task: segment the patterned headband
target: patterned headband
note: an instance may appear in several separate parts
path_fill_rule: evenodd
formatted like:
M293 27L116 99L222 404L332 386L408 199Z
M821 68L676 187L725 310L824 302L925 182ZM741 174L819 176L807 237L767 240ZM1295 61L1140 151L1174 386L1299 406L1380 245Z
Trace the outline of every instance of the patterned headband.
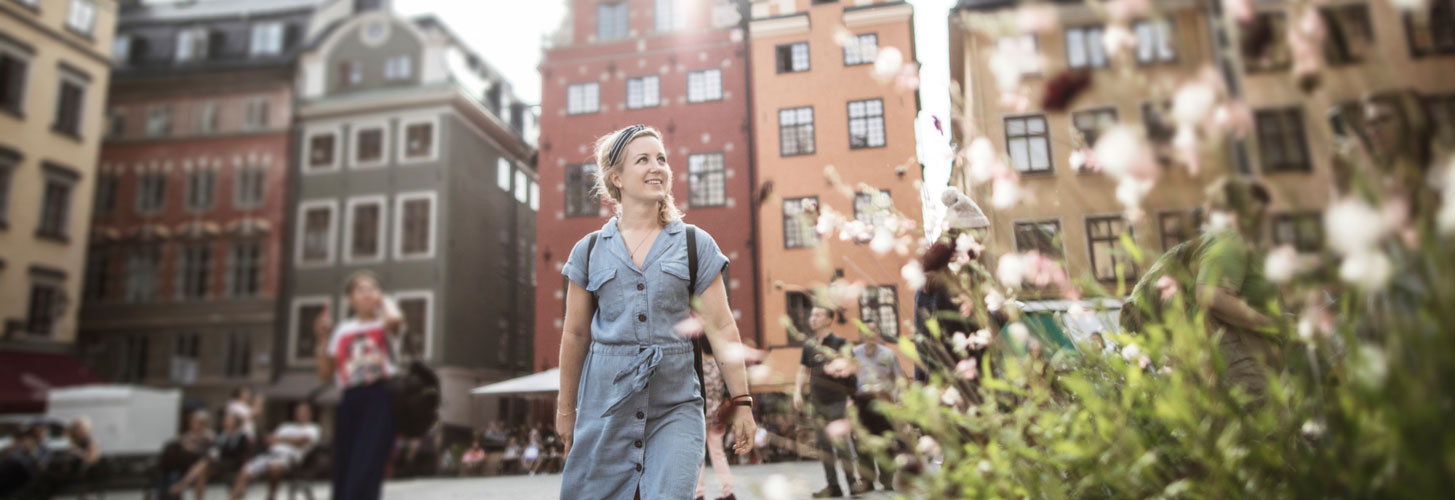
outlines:
M607 158L608 162L606 166L608 168L617 164L625 147L632 137L646 128L644 125L636 124L623 129L617 136L612 145L608 153Z

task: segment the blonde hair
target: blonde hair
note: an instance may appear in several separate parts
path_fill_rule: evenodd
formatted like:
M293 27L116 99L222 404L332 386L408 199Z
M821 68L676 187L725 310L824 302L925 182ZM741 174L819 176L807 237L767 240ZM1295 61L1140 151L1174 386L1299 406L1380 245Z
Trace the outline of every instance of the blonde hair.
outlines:
M598 139L595 145L595 157L598 170L591 192L597 196L609 198L615 203L614 211L617 216L621 215L622 197L620 188L607 181L612 174L620 173L624 167L626 154L620 154L615 164L610 164L609 153L618 137L633 127L626 127L612 132ZM670 184L668 183L665 198L658 203L658 223L664 226L681 219L684 213L676 207ZM638 130L625 140L628 145L633 141L643 137L651 137L661 141L662 137L661 133L652 127L646 127Z

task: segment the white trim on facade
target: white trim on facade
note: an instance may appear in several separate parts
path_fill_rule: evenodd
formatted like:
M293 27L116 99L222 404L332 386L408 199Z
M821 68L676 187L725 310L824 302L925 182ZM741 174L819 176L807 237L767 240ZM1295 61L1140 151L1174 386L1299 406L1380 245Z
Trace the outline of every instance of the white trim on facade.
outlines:
M412 191L395 193L393 239L393 259L397 261L422 260L434 259L437 253L439 237L439 204L437 191ZM409 200L428 199L430 204L428 250L424 252L409 254L403 253L404 231L404 204Z
M311 125L304 131L300 162L300 172L305 176L339 172L342 164L343 145L344 141L342 127L336 123L326 125ZM333 162L325 167L312 168L310 164L312 140L314 136L331 133L335 136L334 145Z
M337 254L338 206L337 200L331 199L320 199L316 200L306 200L299 203L296 216L297 224L295 255L295 269L301 269L323 267L333 265ZM327 256L323 261L313 262L306 262L303 258L305 246L306 219L305 214L314 208L326 208L330 214L329 226L327 240Z
M386 167L390 161L391 147L390 124L387 119L381 119L361 120L353 122L349 128L349 142L347 164L351 170L377 169ZM379 160L372 162L358 162L358 150L360 142L359 137L362 132L376 129L381 130L380 155Z
M401 165L411 165L438 161L443 144L443 137L438 114L401 117L399 123L399 132L397 136L397 155L396 164ZM407 156L408 147L408 130L411 125L415 125L428 122L432 128L432 148L426 155L412 158Z

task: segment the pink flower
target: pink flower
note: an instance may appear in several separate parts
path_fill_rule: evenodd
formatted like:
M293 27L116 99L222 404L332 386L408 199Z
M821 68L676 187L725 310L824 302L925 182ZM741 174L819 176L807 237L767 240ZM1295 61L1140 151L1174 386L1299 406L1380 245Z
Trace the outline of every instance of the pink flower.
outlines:
M696 315L689 315L687 318L674 325L674 332L678 335L685 338L695 338L703 334L704 328L703 322Z
M973 380L977 378L978 374L978 370L977 363L975 358L968 358L957 363L955 370L957 376L964 380Z
M1170 276L1164 275L1157 280L1156 285L1159 291L1161 300L1165 301L1169 301L1179 293L1180 288L1175 279Z
M878 51L878 55L874 63L873 71L873 75L882 82L891 80L899 74L904 64L904 58L902 53L895 47L881 47Z
M838 419L828 423L824 429L825 435L831 439L837 440L841 440L850 435L853 429L852 425L847 419Z
M1118 21L1125 21L1145 14L1149 11L1150 5L1149 0L1108 0L1106 4L1108 15L1111 19Z
M1057 9L1048 5L1032 5L1019 8L1016 13L1016 22L1020 32L1027 33L1041 33L1053 31L1059 23Z
M991 335L988 329L980 329L969 336L967 345L972 348L977 349L982 349L989 345L991 339Z
M746 364L754 364L762 361L765 356L764 351L749 347L739 342L732 342L722 349L722 352L716 353L716 357L723 362L730 363L742 362Z
M1246 23L1252 20L1253 16L1253 8L1251 4L1252 0L1222 0L1224 10L1240 23Z
M824 371L829 375L838 378L843 378L851 376L855 374L857 370L853 363L847 359L841 357L834 359L824 366Z

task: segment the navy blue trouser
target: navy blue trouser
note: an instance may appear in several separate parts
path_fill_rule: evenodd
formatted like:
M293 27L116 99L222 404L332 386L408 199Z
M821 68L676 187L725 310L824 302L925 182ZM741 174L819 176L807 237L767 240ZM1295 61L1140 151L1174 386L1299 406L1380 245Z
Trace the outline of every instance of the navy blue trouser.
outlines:
M384 382L345 389L336 416L334 453L332 467L333 483L332 498L354 500L376 500L380 498L387 463L395 441L395 433L391 405L391 395Z

